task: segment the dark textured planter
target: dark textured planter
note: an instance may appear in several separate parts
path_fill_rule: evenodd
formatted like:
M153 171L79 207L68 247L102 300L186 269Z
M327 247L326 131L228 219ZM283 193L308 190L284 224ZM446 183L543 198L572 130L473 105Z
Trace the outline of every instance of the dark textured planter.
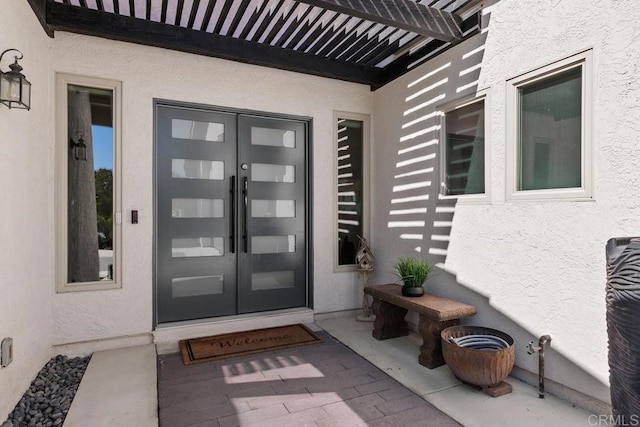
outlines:
M498 385L508 376L514 366L515 358L514 338L503 332L485 327L469 326L454 326L444 329L441 333L443 355L447 364L456 377L467 383L483 387L489 387ZM450 342L449 337L458 338L474 334L482 334L496 336L507 342L508 347L500 350L488 351L462 347Z
M424 289L422 286L418 287L411 287L403 284L402 289L402 293L404 296L411 297L418 297L423 295L424 293Z
M640 401L638 397L640 393L640 237L635 237L609 239L606 248L607 271L606 296L606 315L609 350L608 355L610 378L610 390L612 411L614 419L628 421L640 414ZM615 424L622 426L625 422Z

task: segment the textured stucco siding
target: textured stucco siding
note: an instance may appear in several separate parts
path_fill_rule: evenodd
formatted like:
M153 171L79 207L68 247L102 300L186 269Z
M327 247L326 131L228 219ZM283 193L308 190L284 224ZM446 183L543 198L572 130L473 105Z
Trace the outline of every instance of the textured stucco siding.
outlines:
M538 341L539 335L550 334L552 352L547 357L546 375L553 380L601 400L608 400L607 338L605 316L605 243L610 237L638 235L640 228L638 184L640 113L640 84L637 78L640 65L640 27L633 21L640 13L640 5L632 1L607 1L603 2L502 0L485 9L486 31L375 93L374 200L375 208L373 249L380 263L390 266L396 256L419 251L444 264L444 271L430 282L434 290L478 304L479 313L470 323L485 324L511 332L516 339L518 366L537 373L537 358L525 352L527 341ZM593 49L593 121L587 124L592 134L593 166L594 198L590 201L508 201L506 197L506 146L514 141L506 141L506 80L588 49ZM397 153L408 145L439 138L434 131L409 143L401 137L436 124L432 119L401 129L401 125L433 112L436 105L471 95L481 89L488 89L487 110L491 119L486 141L490 146L490 202L478 204L457 204L451 213L436 212L438 178L437 157L422 164L436 169L417 181L430 181L423 193L429 194L425 226L399 229L389 227L397 218L389 213L398 207L389 201L399 196L392 190L399 184L397 163L407 158ZM400 234L423 234L423 240L409 240L400 238ZM414 97L417 92L446 78L447 82ZM448 245L436 239L432 235L449 235ZM382 271L375 280L388 281L391 275ZM410 109L443 95L414 113ZM447 229L434 221L452 221ZM437 154L437 147L419 152Z
M20 49L24 56L20 63L28 80L32 83L32 107L30 111L13 109L0 105L0 189L3 201L0 216L0 338L12 337L14 342L13 363L0 370L0 420L4 420L40 369L51 356L51 297L53 293L52 208L52 140L53 126L50 119L49 79L49 40L27 2L23 0L3 0L0 16L0 26L3 30L0 39L0 52L10 48ZM5 71L13 60L14 51L4 55L0 68Z

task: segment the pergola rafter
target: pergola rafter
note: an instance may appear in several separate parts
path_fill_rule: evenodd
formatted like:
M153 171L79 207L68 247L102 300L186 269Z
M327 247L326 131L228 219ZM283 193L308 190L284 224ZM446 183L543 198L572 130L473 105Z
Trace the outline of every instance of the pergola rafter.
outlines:
M247 63L370 85L374 90L407 72L416 61L441 52L479 31L481 3L475 0L249 0L135 0L28 0L47 34L52 38L55 31L66 31ZM418 50L410 46L424 46Z
M299 0L305 3L390 26L406 30L421 35L430 37L449 42L462 39L463 34L460 27L462 19L455 14L431 7L409 0Z

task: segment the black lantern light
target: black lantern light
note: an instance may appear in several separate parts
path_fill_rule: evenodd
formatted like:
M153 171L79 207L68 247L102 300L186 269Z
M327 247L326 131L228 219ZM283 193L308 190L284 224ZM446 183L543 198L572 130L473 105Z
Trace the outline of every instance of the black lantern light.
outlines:
M0 70L0 102L9 108L30 109L31 84L21 72L23 69L17 62L23 58L23 54L18 49L6 49L0 56L0 64L4 55L8 52L14 51L19 53L19 56L14 56L14 63L9 65L10 71L4 72Z
M79 160L88 161L88 148L84 141L82 134L78 131L77 142L70 138L70 147L73 151L73 155L75 160Z

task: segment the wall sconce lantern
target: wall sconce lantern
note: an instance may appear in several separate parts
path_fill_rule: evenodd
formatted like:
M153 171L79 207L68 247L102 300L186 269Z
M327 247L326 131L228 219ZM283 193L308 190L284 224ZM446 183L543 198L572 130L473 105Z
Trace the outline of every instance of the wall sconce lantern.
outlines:
M84 141L82 135L78 135L77 142L70 138L70 147L73 151L73 155L75 160L79 160L88 161L88 148Z
M31 84L21 72L23 69L17 62L23 58L23 54L18 49L6 49L0 56L0 64L4 55L8 52L14 51L19 53L19 56L14 56L14 63L9 65L10 71L4 72L0 69L0 102L9 108L30 109Z

